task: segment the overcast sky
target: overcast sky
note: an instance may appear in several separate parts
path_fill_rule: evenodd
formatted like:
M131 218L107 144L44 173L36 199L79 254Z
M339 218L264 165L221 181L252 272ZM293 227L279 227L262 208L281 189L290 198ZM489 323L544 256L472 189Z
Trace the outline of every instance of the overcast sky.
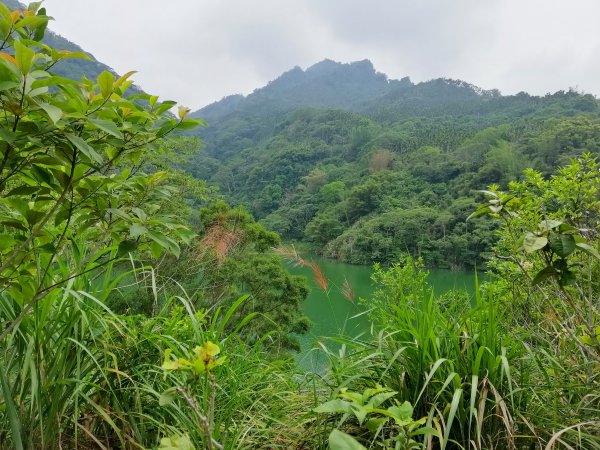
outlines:
M487 89L498 88L504 94L526 91L537 95L572 87L598 96L600 92L600 0L225 0L44 0L48 13L56 19L50 27L120 73L138 69L134 81L148 92L197 109L230 94L247 94L295 66L305 68L325 58L343 62L370 59L377 70L397 79L408 76L415 82L441 77L458 78Z

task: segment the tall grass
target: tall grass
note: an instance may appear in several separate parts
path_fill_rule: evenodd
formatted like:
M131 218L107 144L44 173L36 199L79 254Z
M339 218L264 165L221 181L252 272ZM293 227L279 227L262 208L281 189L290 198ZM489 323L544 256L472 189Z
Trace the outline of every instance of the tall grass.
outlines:
M380 305L375 301L369 315L376 321L374 330L378 330L371 340L346 340L343 352L337 355L324 348L330 359L332 384L335 390L345 386L357 390L379 384L398 392L401 399L410 401L415 409L415 417L427 417L428 425L437 429L443 438L438 445L442 448L515 448L518 444L514 413L522 399L515 381L512 366L520 355L514 353L512 343L501 328L501 313L492 287L480 294L479 285L471 306L458 302L452 307L440 303L424 278L410 278L411 290L399 289L399 285L388 278L375 295L387 299L384 312L376 310Z
M310 410L311 396L299 393L292 361L267 357L264 344L274 336L267 334L250 346L237 333L255 317L248 315L237 324L227 324L246 299L242 298L228 310L196 311L185 294L171 298L155 316L119 316L110 311L99 297L107 295L106 279L81 277L50 293L28 314L23 317L0 346L0 449L117 448L137 449L158 447L161 438L173 435L188 435L199 449L202 441L194 414L181 399L161 407L159 400L165 391L180 382L175 374L165 374L160 368L166 348L182 355L209 339L219 343L228 360L216 375L214 423L215 438L227 448L256 448L269 442L269 448L289 448L289 443L303 432L290 427L299 411ZM4 295L0 302L0 321L10 323L20 314L20 306ZM207 386L199 382L193 391L201 403L207 394Z

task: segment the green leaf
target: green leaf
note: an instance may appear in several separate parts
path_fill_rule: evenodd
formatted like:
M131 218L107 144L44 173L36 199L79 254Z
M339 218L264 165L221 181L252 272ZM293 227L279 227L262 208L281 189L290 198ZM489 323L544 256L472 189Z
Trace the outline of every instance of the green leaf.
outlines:
M0 91L3 91L13 89L21 84L15 81L6 81L6 80L0 82Z
M176 102L172 101L164 101L157 106L156 110L156 114L160 115L164 113L176 105Z
M43 38L48 24L48 20L46 19L43 23L39 25L35 28L35 32L33 38L36 41L41 41ZM45 16L46 12L45 8L41 8L38 12L38 16Z
M54 61L65 59L81 59L92 60L92 58L87 54L83 52L73 52L66 50L60 50L62 51L54 52L52 56Z
M79 150L86 156L96 163L101 163L103 159L88 143L79 137L69 133L65 134L65 135L70 142Z
M201 123L202 122L194 119L182 119L177 125L177 129L180 130L189 130L197 128Z
M368 450L364 446L357 441L351 436L341 431L333 429L329 436L329 446L331 450Z
M379 393L371 397L368 402L369 406L376 407L380 406L381 404L390 398L396 395L398 393L395 391L388 391L390 392L385 392Z
M358 421L360 425L362 425L367 416L368 412L367 408L357 404L352 404L351 406L353 414L354 414Z
M163 248L175 255L177 257L179 257L180 251L179 245L172 239L166 236L153 232L149 232L148 235L152 240Z
M553 229L558 227L563 224L562 223L561 221L549 219L546 219L539 223L540 228L546 231L552 230Z
M101 91L103 98L107 99L112 93L114 84L115 78L113 74L107 71L103 71L98 77L97 81Z
M600 255L596 249L588 244L583 242L576 242L575 245L577 248L591 255L600 260Z
M138 245L136 241L134 240L126 240L119 243L118 250L117 252L119 256L123 256L127 255L132 252L135 251Z
M491 212L490 207L489 205L484 205L482 206L481 206L474 212L467 217L467 221L471 219L485 214L489 214Z
M560 275L558 281L560 286L563 287L573 283L576 279L576 277L575 273L570 270L565 270L560 273Z
M367 420L366 424L365 424L368 430L372 433L376 433L389 419L386 417L378 417L374 418L371 418Z
M10 389L8 380L4 371L5 367L0 367L0 385L3 399L6 404L6 418L11 430L12 438L12 444L16 450L23 450L23 445L21 435L21 422L19 419L19 412L13 400L13 394Z
M551 233L549 239L550 248L560 257L565 258L569 255L574 251L576 247L576 243L574 238L572 235L568 235L555 233Z
M395 419L404 420L412 418L413 412L413 408L410 402L406 401L399 406L392 406L386 409L391 415Z
M92 124L97 128L107 133L120 139L124 139L123 133L119 130L115 122L100 119L90 118L89 121Z
M349 403L341 399L335 399L324 403L313 409L314 412L319 413L351 413L352 411Z
M53 105L46 103L38 103L38 106L44 110L55 125L61 118L63 113L61 109Z
M16 64L23 74L28 74L33 64L35 57L35 51L17 40L15 40L13 44L15 49L15 56Z
M15 133L10 130L6 128L0 127L0 138L10 144L12 144L15 140L17 136Z
M563 223L558 227L559 234L560 233L565 233L563 234L570 233L576 233L581 231L577 228L569 224Z
M142 225L138 223L133 223L130 228L129 232L129 236L132 238L136 238L148 232L147 228Z
M536 274L532 281L532 285L536 285L549 278L549 277L553 277L558 275L558 271L553 267L551 266L547 266Z
M0 225L2 225L8 227L17 229L23 231L28 231L27 227L25 227L22 223L17 221L18 220L0 220Z
M34 164L30 169L32 174L37 180L50 186L54 185L53 180L52 174L49 170L44 167Z
M419 435L423 435L434 436L438 438L439 439L443 438L442 437L438 430L434 429L435 428L425 426L425 427L418 428L417 430L411 432L410 435L412 437Z
M543 248L547 245L548 241L546 237L542 236L538 236L530 232L527 232L524 238L522 248L528 253L530 253Z
M41 187L37 186L22 185L13 189L6 194L5 193L5 197L9 197L15 195L30 195L39 191Z
M115 87L119 87L120 86L130 77L138 71L130 71L126 73L118 78L114 84Z
M0 251L3 251L12 247L16 242L12 236L8 234L0 234Z
M159 400L159 405L162 406L166 406L172 403L175 399L175 389L172 388L165 391L160 395Z
M166 438L161 438L158 450L194 450L194 447L190 439L186 434L182 436L173 436Z

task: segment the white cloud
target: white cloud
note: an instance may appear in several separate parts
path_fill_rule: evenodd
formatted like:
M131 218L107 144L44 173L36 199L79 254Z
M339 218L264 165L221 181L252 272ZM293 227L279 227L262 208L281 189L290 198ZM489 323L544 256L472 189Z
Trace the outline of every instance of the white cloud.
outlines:
M149 92L174 99L196 108L233 93L248 93L296 65L306 67L326 58L346 62L368 58L372 60L376 68L394 78L410 76L415 82L440 77L459 78L485 88L498 88L505 93L524 91L540 94L576 86L585 91L600 95L599 60L600 38L595 22L600 13L600 4L595 0L573 0L569 2L546 0L358 0L253 0L181 0L176 3L162 0L45 0L45 6L56 21L51 28L76 43L119 72L139 70L134 80Z

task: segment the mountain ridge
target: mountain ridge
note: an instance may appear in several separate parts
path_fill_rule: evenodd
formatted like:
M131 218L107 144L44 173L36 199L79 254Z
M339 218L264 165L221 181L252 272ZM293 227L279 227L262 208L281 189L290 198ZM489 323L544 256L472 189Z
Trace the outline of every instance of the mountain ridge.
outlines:
M465 81L446 78L436 78L414 84L408 76L398 79L389 78L386 74L377 71L370 60L366 59L345 63L326 58L304 69L295 66L261 87L257 88L250 94L233 94L211 103L193 112L191 117L200 117L207 120L220 117L235 111L242 111L248 106L252 107L274 95L296 95L291 107L307 106L312 107L337 107L360 111L362 104L365 100L372 100L374 95L396 94L400 91L412 88L423 89L431 85L445 84L451 87L468 91L475 95L482 97L497 97L503 95L496 89L487 90ZM310 90L316 83L329 82L334 78L338 84L337 91L353 89L358 98L352 101L341 101L337 98L332 100L331 95L324 98L311 96ZM235 105L230 101L235 97ZM333 90L337 86L329 85ZM302 88L302 92L296 91Z

